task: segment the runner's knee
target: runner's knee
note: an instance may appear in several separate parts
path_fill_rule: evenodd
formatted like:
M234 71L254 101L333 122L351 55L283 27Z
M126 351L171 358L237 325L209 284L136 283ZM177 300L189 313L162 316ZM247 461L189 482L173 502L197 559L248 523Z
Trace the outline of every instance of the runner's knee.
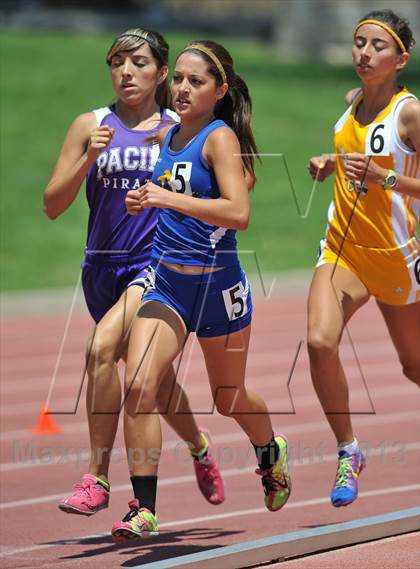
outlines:
M105 336L97 332L93 338L88 341L86 352L86 359L88 370L92 371L105 365L113 365L116 361L116 348Z
M125 407L126 411L129 415L133 416L139 413L154 413L157 407L157 391L155 378L142 374L140 370L134 381L133 380L133 374L127 368L125 386L126 392Z
M320 358L324 358L336 353L339 344L338 339L328 332L318 328L319 329L310 329L308 333L307 346L309 357L314 361Z

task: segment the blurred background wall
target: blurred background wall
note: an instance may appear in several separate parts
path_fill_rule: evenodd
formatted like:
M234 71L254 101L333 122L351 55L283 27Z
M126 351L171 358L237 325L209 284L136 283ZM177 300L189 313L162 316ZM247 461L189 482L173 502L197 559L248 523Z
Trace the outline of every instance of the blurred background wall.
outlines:
M312 57L333 61L341 61L347 57L347 42L355 22L364 13L373 9L391 8L409 19L417 36L420 28L420 4L418 0L254 0L1 0L0 7L2 25L10 29L61 30L87 32L121 30L131 25L133 21L140 22L143 27L178 32L194 31L203 34L214 34L256 38L273 45L279 57L296 59Z

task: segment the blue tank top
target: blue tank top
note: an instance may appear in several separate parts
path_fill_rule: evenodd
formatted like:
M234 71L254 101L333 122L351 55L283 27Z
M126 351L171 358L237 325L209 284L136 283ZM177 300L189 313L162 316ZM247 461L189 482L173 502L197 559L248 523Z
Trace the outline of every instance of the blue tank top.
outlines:
M161 209L153 243L152 258L158 260L189 265L231 266L238 262L236 247L236 231L211 224L180 213L168 208ZM204 128L181 151L174 151L169 148L173 137L181 125L176 125L170 129L165 139L153 173L152 181L167 190L191 196L200 199L218 199L220 195L213 169L207 164L202 155L203 146L209 134L219 127L227 127L226 123L220 120L214 120ZM222 251L229 251L229 254L216 254Z
M152 240L159 214L159 209L149 209L136 216L128 215L125 205L125 198L128 190L139 188L152 174L159 152L159 144L150 144L147 139L170 121L179 120L178 116L172 111L166 109L162 111L160 120L153 130L142 131L130 129L124 125L114 111L114 106L94 110L98 126L106 124L116 129L114 135L109 145L99 156L88 172L86 180L86 193L90 211L89 215L86 254L91 255L97 253L105 260L118 258L122 260L126 258L144 260L151 259Z

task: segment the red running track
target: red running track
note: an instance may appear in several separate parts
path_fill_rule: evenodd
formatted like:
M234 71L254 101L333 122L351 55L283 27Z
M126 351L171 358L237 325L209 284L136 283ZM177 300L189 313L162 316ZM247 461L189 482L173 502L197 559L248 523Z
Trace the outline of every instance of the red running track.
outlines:
M341 353L351 388L351 404L357 436L366 449L368 465L360 480L360 498L349 508L333 509L328 498L336 467L335 444L312 388L304 344L298 349L305 336L305 297L291 296L255 301L255 314L246 383L266 397L276 431L286 433L290 443L293 491L288 505L275 515L264 510L259 478L254 473L254 458L245 436L233 421L212 413L212 405L203 362L198 346L191 341L185 353L179 376L184 383L200 423L210 429L225 479L227 498L224 504L216 507L206 503L197 490L190 460L186 448L167 425L163 426L165 444L160 469L158 504L161 535L153 540L114 546L109 534L110 526L125 514L131 496L121 433L117 436L116 451L111 468L111 500L109 509L89 518L61 513L56 506L59 499L67 495L87 468L88 436L84 409L83 358L85 341L93 326L85 314L77 313L72 317L58 367L50 401L51 411L66 412L53 418L63 431L58 435L33 435L30 430L37 422L39 411L49 391L66 322L64 314L7 318L3 323L1 402L2 429L1 440L1 506L2 550L0 567L58 567L66 568L127 567L282 533L375 515L419 505L419 390L403 377L394 350L375 304L371 302L355 316L344 339ZM297 359L290 383L290 398L287 384L296 354ZM77 412L73 413L80 388L82 392Z

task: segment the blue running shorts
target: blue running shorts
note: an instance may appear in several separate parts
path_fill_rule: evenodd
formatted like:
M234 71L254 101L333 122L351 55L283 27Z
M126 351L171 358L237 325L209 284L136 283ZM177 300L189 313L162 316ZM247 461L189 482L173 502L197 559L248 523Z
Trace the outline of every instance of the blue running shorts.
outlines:
M174 309L183 319L189 332L196 332L197 336L208 337L224 336L246 327L251 321L253 309L250 288L245 274L239 263L213 272L201 274L185 274L172 269L160 263L157 267L149 266L145 292L141 302L154 300L162 303Z

